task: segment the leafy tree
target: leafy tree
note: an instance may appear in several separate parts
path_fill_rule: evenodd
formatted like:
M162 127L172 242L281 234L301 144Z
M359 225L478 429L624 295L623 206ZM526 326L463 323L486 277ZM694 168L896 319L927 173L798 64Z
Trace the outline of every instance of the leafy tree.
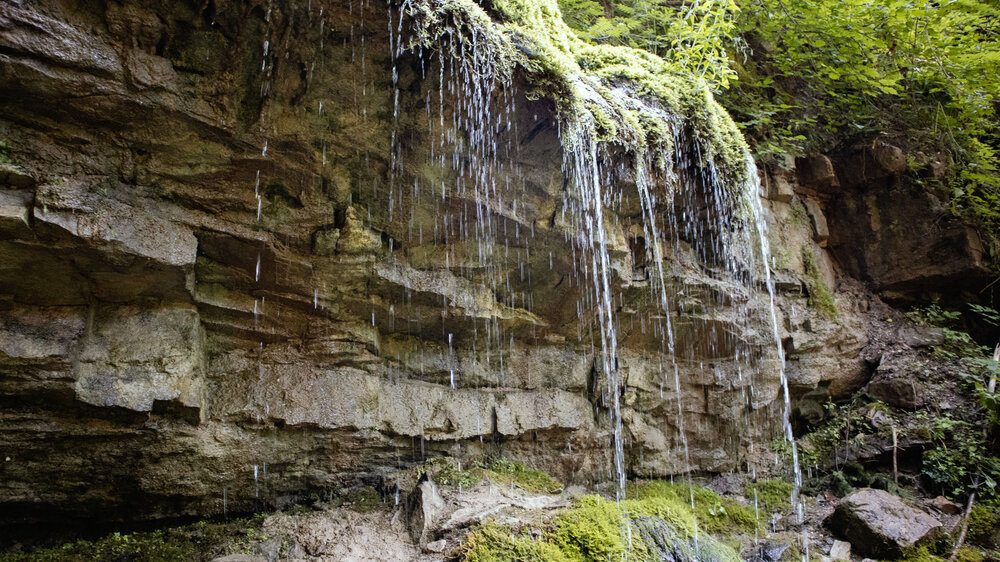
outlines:
M935 179L916 178L951 202L953 211L978 225L997 248L996 232L1000 231L1000 121L997 114L1000 86L1000 3L992 0L632 0L560 0L565 19L582 37L593 42L625 44L645 49L675 63L684 64L706 79L748 136L759 159L781 161L787 155L829 150L841 144L882 136L907 149L915 169L935 159L952 163L950 177Z

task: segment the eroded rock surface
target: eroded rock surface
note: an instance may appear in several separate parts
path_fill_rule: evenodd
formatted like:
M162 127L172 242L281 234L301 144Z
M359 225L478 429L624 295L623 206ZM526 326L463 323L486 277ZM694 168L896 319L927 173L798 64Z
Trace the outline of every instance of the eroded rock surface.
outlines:
M360 483L388 488L393 472L443 452L459 458L500 451L570 482L606 479L610 465L608 397L602 395L593 304L573 247L558 125L551 106L517 76L508 93L509 125L498 131L490 173L511 203L477 205L468 158L446 166L441 153L469 131L440 128L465 101L440 84L440 61L429 54L390 57L389 10L379 2L115 2L90 7L60 0L37 0L0 5L0 134L13 162L0 165L0 447L9 461L0 464L0 529L24 537L41 521L105 524L209 515L285 504L304 492ZM779 431L783 409L766 292L727 282L682 239L664 256L677 354L669 358L650 283L656 269L646 248L635 181L624 177L607 221L619 333L627 462L630 474L660 476L689 470L726 471L759 461L754 454ZM821 386L836 396L865 384L872 368L862 358L872 297L839 277L837 265L821 246L846 244L823 196L802 191L837 186L838 165L827 158L812 171L772 173L767 208L789 381L796 396ZM493 228L480 237L469 234L485 220ZM831 299L825 311L816 306L825 288Z

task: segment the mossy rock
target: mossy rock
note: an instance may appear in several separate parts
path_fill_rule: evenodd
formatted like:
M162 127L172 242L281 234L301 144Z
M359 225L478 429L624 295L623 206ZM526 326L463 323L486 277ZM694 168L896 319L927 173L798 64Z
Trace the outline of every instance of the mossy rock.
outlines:
M740 559L737 550L710 534L717 531L727 533L730 538L751 536L758 530L752 509L702 487L658 481L633 484L627 491L629 499L617 502L594 495L579 497L573 507L558 514L543 526L536 538L496 524L489 524L473 531L460 551L463 560L571 560L575 561L638 560L715 561L736 562Z

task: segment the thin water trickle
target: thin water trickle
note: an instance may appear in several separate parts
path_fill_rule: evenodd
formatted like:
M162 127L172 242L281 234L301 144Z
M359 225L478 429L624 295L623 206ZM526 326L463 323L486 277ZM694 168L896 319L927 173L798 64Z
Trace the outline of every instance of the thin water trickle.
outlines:
M685 136L681 120L627 92L614 90L615 103L634 108L663 123L673 136L673 151L620 155L596 137L594 118L588 111L562 117L558 127L568 191L551 219L565 226L568 256L547 256L549 271L570 263L564 289L580 295L575 303L576 327L579 341L603 379L597 402L610 423L610 467L619 499L624 498L627 471L622 400L627 363L619 354L619 340L632 330L658 338L663 359L658 364L660 396L675 401L679 441L670 446L683 455L682 470L690 475L692 464L683 401L696 351L678 348L674 320L713 307L685 297L690 283L669 268L672 260L691 252L710 274L722 277L743 291L734 313L736 328L753 334L762 320L771 325L784 404L783 432L791 444L796 495L802 479L789 419L790 402L776 308L770 256L756 170L747 156L748 185L728 186L713 162L712 148ZM439 337L447 336L447 358L439 358L438 380L444 388L443 371L447 370L449 388L473 383L465 370L470 367L495 374L494 386L505 386L519 344L499 311L535 308L531 277L544 267L545 256L539 253L531 211L518 180L515 90L490 36L475 27L446 28L447 23L422 21L429 15L413 7L416 1L389 5L387 27L378 26L389 37L391 123L387 182L373 187L388 204L382 211L391 223L410 227L388 241L393 257L423 243L444 244L443 272L466 280L493 299L468 331L451 332L461 294L442 296L440 324L433 325ZM625 317L629 303L623 276L612 259L614 236L628 227L622 211L628 183L633 181L639 205L635 243L642 238L646 278L654 308ZM441 180L408 179L408 133L400 123L407 109L402 103L401 70L408 71L417 59L421 76L435 87L419 93L431 147L426 165L439 168ZM364 123L374 83L367 73L368 56L366 42L365 3L350 3L351 14L360 9L359 25L350 25L350 61L362 70L354 76L354 112ZM763 359L752 355L751 345L736 343L738 367L729 374L710 364L700 376L723 379L753 400L755 380L761 379ZM410 324L407 301L379 305L379 331L428 329ZM264 103L269 78L280 49L263 38ZM434 49L421 49L421 39L407 35L410 27L433 31ZM764 285L768 294L767 311L754 305L755 286ZM425 207L434 213L433 232L413 217ZM579 87L590 103L609 103L584 82ZM261 221L262 199L259 169L255 179L256 221ZM719 333L708 346L711 355L719 355L723 337L739 337ZM270 257L265 277L271 284L278 274ZM260 286L262 256L258 253L253 279ZM318 27L321 52L325 33L322 8ZM376 329L376 301L372 299L371 326ZM313 310L319 309L319 287L313 291ZM268 158L268 140L264 137L260 157ZM326 143L321 148L323 167L327 164ZM264 310L254 301L254 320ZM324 100L318 100L318 114L324 113ZM374 210L367 208L369 225Z

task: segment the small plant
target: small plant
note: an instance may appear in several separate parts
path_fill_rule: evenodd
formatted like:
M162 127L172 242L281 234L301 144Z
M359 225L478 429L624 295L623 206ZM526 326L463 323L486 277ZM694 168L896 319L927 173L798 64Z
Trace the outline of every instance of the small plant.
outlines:
M557 479L542 471L530 468L520 462L500 457L497 458L485 458L474 461L467 467L460 470L458 462L451 458L437 458L426 461L419 473L428 472L437 484L444 486L468 488L487 478L496 485L514 485L528 492L552 494L562 492L563 486Z
M491 479L503 482L511 482L527 491L554 494L561 492L564 486L550 475L544 472L526 467L523 463L502 458L497 458L487 464L487 474Z

